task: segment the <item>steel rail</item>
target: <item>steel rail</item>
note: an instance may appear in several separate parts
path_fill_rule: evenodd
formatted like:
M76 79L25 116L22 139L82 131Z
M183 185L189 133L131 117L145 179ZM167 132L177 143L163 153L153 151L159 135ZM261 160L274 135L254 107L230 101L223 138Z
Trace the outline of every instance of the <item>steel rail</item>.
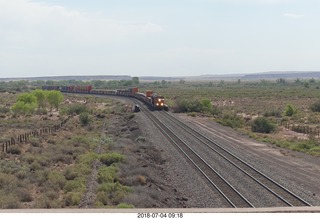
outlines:
M281 200L289 206L294 206L291 202L287 200L283 197L264 184L249 173L229 159L224 155L220 152L215 149L201 139L202 138L203 138L210 142L229 155L258 174L266 179L284 191L296 200L292 200L294 201L298 201L304 205L302 206L313 206L295 194L269 177L264 174L260 171L255 168L231 152L222 147L220 144L198 132L198 131L192 128L166 112L162 113L171 119L170 120L174 122L190 134L196 138L212 150L221 156L234 166L247 175L255 181L262 186ZM198 136L194 135L195 132ZM296 206L300 206L302 205L298 205Z
M227 201L232 207L236 208L240 205L242 207L255 207L229 183L202 158L185 142L177 135L175 134L173 130L172 130L156 117L151 113L147 110L143 109L141 109L154 124L160 129L162 133L166 135L168 138L191 162L204 176L214 187ZM202 169L194 160L196 159L201 160L201 161L206 167L210 169L210 171L220 178L223 182L230 189L229 192L232 190L234 194L232 198L234 199L235 194L239 198L238 203L240 199L244 203L238 205L234 203L231 200L225 193L227 192L225 191L221 191L224 189L219 188L219 187L210 177L206 172L207 171ZM189 149L195 156L189 154L181 147L177 141L178 140L179 141ZM197 158L194 157L196 156Z

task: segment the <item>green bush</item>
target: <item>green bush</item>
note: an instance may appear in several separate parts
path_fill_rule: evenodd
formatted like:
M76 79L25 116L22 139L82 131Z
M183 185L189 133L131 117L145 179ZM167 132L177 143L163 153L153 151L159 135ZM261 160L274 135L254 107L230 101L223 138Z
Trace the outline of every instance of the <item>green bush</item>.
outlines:
M293 105L289 104L286 106L284 113L285 111L285 115L290 117L297 113L297 110Z
M313 103L310 107L311 111L316 112L320 112L320 101L319 101L315 103Z
M102 203L105 205L109 205L111 204L116 205L120 204L128 193L132 191L131 190L129 187L121 185L119 182L115 182L117 183L104 183L99 186L97 196L97 201L98 203Z
M79 116L81 124L84 126L88 125L90 121L89 115L90 114L86 112L82 112L81 114L80 112L80 118Z
M21 149L17 146L10 146L7 151L7 153L18 155L21 154Z
M216 119L217 122L225 126L228 126L234 128L239 128L243 126L244 125L244 121L243 118L240 117L233 113L224 113L220 118Z
M65 198L65 202L66 206L78 206L80 203L82 195L82 193L78 192L68 192Z
M64 187L64 190L67 192L76 191L80 191L85 190L85 182L82 182L82 180L78 178L74 180L67 181Z
M276 126L273 124L267 119L263 117L258 117L258 118L254 120L251 126L251 130L254 132L265 133L270 133L274 131Z
M273 109L271 110L265 111L263 115L265 117L271 117L272 116L277 117L281 117L281 111L277 109Z
M108 166L104 166L100 168L98 174L98 183L101 184L107 182L112 183L110 182L114 182L117 177L117 173L118 169L116 167L112 166L106 167Z
M70 168L65 169L64 174L65 178L68 180L73 180L79 176L79 173L73 168L72 168L68 167Z
M75 114L80 115L80 114L85 112L89 112L89 111L86 105L78 104L74 104L70 106L67 109L67 114L71 115L75 113Z
M113 164L114 163L122 162L124 160L124 156L120 154L116 153L107 153L100 155L100 157L99 158L101 162L108 166Z
M134 205L125 203L121 203L117 205L117 208L125 209L128 208L134 208Z
M176 112L184 113L189 112L201 112L203 108L203 107L202 103L198 100L190 100L185 99L178 101L176 104Z

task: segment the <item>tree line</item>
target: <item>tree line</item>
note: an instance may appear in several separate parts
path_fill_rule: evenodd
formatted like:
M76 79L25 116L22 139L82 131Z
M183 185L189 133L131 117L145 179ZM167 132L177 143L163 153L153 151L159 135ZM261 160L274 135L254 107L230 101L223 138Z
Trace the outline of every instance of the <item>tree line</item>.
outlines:
M60 91L51 91L41 90L37 89L30 93L24 93L19 95L16 102L12 107L11 109L14 114L22 114L24 115L29 114L33 114L36 110L37 108L38 112L45 111L46 113L46 107L49 106L51 111L54 108L58 110L59 108L60 103L64 100L64 97Z

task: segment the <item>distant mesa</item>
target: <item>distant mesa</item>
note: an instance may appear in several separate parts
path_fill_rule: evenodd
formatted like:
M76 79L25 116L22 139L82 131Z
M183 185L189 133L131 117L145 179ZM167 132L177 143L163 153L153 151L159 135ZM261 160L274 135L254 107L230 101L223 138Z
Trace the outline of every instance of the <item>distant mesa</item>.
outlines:
M207 80L260 80L272 80L281 78L288 79L297 79L295 78L304 79L313 78L315 79L320 78L320 71L271 71L273 72L251 73L225 74L210 74L195 76L168 77L150 76L143 76L139 77L140 81L162 81L160 80L173 81L186 80L190 81ZM0 81L7 81L30 80L28 81L42 80L46 81L47 80L59 81L64 80L81 80L85 81L94 80L132 80L132 77L129 75L89 75L85 76L54 76L32 77L8 78L0 78Z

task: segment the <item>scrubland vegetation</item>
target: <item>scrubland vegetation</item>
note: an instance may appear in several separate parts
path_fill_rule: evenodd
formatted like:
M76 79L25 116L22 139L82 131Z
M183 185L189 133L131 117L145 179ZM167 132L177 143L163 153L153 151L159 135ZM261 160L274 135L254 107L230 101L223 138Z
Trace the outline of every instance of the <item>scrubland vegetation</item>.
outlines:
M29 138L27 143L10 146L7 152L0 152L0 209L21 208L78 208L87 189L87 181L92 169L93 161L99 162L97 178L98 183L97 187L98 193L93 207L134 207L122 202L125 196L131 192L131 188L119 182L118 165L126 160L124 156L111 150L114 136L103 135L103 129L111 115L123 110L121 104L110 100L85 96L65 96L66 101L62 102L63 96L58 92L34 90L30 92L12 94L4 93L0 94L0 107L1 121L0 130L3 138L14 136L18 133L29 130L50 126L60 121L67 116L71 116L67 123L58 132ZM56 101L50 102L51 98Z
M33 82L20 81L16 82L0 82L0 120L1 140L26 131L53 125L67 117L72 116L58 133L46 134L42 136L30 138L27 144L13 146L9 148L8 153L0 152L0 208L61 208L66 207L77 208L86 190L87 178L92 170L92 162L98 162L97 185L97 195L94 207L134 207L124 202L125 198L133 190L130 186L146 184L146 174L136 173L134 181L126 179L119 179L119 165L127 159L122 155L112 150L114 139L118 133L102 135L103 129L112 116L124 111L124 106L110 100L81 95L63 96L58 92L52 92L37 90L43 85L49 85L55 83L51 81L43 82L39 81ZM63 85L70 84L77 84L86 85L92 83L102 89L114 89L121 84L121 88L139 84L139 89L143 91L151 89L164 96L170 110L176 113L184 113L193 117L206 117L223 125L231 127L258 140L320 157L320 141L319 136L320 124L320 81L313 79L287 81L283 79L274 81L215 81L209 82L165 81L150 83L141 83L136 77L134 81L126 82L103 82L99 81L89 82L70 81L58 82ZM131 120L135 115L120 113L124 120ZM138 136L136 142L145 141L144 137ZM125 131L129 128L119 127Z
M273 143L281 147L285 147L315 155L320 156L320 145L319 141L320 121L320 81L313 79L303 79L287 80L281 78L273 81L264 80L258 81L243 81L239 80L233 81L190 82L181 80L182 81L170 82L164 81L150 84L144 89L150 89L155 90L166 98L166 103L170 105L171 110L178 113L186 113L192 117L201 116L211 117L215 121L223 125L232 127L256 139L267 142Z

